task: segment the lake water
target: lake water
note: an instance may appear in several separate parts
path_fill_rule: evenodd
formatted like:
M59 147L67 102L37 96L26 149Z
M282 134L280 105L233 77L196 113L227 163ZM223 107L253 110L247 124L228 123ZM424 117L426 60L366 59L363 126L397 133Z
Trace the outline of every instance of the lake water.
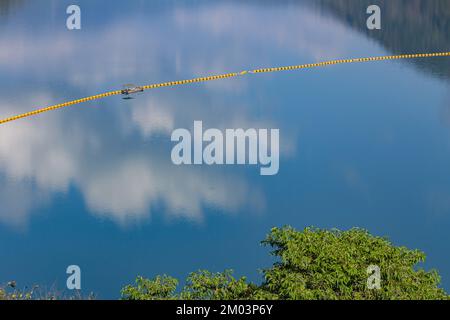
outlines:
M450 122L449 57L417 61L392 61L332 66L328 68L248 76L200 84L147 91L132 100L111 97L0 126L0 284L14 279L20 287L36 285L65 289L67 265L81 266L83 293L95 292L99 298L118 298L122 286L133 282L135 277L168 274L183 279L189 272L201 269L220 271L230 268L256 282L261 280L258 270L271 265L272 259L259 243L273 226L340 228L362 227L377 235L388 236L395 244L423 250L427 255L426 268L436 268L442 276L442 287L450 291ZM450 18L435 7L439 1L417 1L402 12L403 0L382 8L387 15L380 31L365 30L366 13L354 0L346 6L337 7L330 1L125 1L76 1L82 9L82 30L67 31L65 10L71 1L37 1L1 1L0 8L0 118L45 106L120 88L124 83L147 84L262 67L290 65L333 59L382 55L403 52L450 51ZM171 132L177 128L192 128L195 120L201 120L207 128L280 128L280 171L275 176L261 176L256 166L174 166L171 160Z

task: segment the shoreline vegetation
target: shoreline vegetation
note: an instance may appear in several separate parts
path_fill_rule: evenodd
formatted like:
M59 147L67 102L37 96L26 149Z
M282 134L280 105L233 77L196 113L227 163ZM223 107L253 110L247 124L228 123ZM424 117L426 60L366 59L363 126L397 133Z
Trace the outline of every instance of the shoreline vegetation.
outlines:
M436 270L427 271L419 266L425 259L425 254L418 250L412 250L402 246L395 246L386 238L371 235L367 230L355 228L346 231L309 228L299 231L287 226L282 228L273 228L260 244L271 249L270 254L277 259L271 267L261 271L264 280L260 285L247 281L246 277L235 278L231 269L216 273L205 270L201 270L191 273L187 278L184 287L178 288L179 280L167 275L159 275L151 279L138 276L134 284L125 286L121 291L121 300L306 300L448 300L450 296L440 287L440 276ZM39 295L36 287L28 291L17 290L16 282L11 282L0 289L0 300L49 300L67 299L57 294L49 294ZM369 283L374 276L372 272L374 265L379 271L379 287L371 288ZM96 299L92 294L84 298L80 293L68 299Z

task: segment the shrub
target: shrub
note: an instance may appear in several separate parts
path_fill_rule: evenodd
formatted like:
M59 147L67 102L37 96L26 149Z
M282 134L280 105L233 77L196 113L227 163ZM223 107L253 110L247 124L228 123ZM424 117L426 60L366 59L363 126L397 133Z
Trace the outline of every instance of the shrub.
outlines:
M174 299L197 300L206 299L210 300L219 299L225 300L258 299L308 300L315 299L359 299L448 299L449 297L443 289L439 288L440 278L436 270L426 271L418 267L418 264L425 261L425 254L419 251L396 246L385 238L373 236L364 230L356 228L346 231L307 228L302 231L297 231L289 226L282 228L273 228L262 243L272 249L271 254L278 258L272 267L262 271L264 281L260 286L249 282L243 277L238 279L234 278L230 269L222 273L212 273L208 271L199 271L190 274L184 287L177 293L178 280L167 276L158 276L151 280L138 277L135 286L127 286L122 291L122 299L140 300L145 299ZM367 267L376 265L380 271L380 288L370 290L367 285L369 276Z

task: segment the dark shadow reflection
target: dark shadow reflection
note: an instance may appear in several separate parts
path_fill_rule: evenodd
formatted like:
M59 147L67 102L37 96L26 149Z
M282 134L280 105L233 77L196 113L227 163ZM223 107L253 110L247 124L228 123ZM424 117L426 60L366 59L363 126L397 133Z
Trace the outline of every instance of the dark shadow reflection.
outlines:
M422 0L398 0L394 1L384 0L319 0L308 2L321 10L331 14L345 24L378 42L388 50L396 54L406 53L450 51L450 0L436 0L432 1ZM450 59L440 58L420 59L411 61L418 68L441 78L450 79ZM367 14L365 14L367 7L374 4L379 5L382 12L382 30L368 30L366 24Z

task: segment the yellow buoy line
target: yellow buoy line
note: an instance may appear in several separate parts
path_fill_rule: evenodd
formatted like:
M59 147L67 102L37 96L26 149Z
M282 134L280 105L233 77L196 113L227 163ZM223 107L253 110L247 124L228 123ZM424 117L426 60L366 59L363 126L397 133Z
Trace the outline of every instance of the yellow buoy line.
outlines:
M164 87L169 87L187 84L211 81L216 80L236 77L248 74L253 74L305 69L340 64L389 60L440 57L450 56L450 52L439 52L435 53L426 53L408 54L372 57L335 60L306 64L280 67L264 68L238 72L207 76L184 80L173 81L147 85L131 88L107 92L87 97L50 106L10 117L0 120L0 124L2 124L20 119L29 117L46 112L82 103L116 95L127 95L137 92Z

